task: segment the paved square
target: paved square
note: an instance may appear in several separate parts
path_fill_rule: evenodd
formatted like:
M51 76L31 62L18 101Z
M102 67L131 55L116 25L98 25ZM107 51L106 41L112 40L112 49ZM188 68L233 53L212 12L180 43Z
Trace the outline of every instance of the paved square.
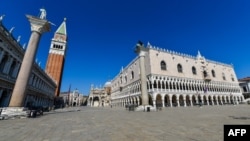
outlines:
M82 141L167 141L165 140L174 141L223 141L223 126L226 124L250 124L250 105L238 105L236 106L230 105L228 106L205 106L201 108L197 107L193 107L167 108L157 112L132 112L128 111L123 108L94 108L86 107L62 109L46 113L42 116L34 118L7 120L0 120L0 141Z

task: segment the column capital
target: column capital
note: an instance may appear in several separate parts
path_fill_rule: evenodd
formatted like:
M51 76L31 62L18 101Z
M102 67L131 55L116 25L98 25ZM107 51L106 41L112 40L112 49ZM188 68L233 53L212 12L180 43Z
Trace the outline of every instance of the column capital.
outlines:
M137 45L136 43L135 51L140 57L145 56L145 55L148 50L148 48L145 48L142 42L138 41Z
M41 19L38 17L33 16L29 15L26 15L26 16L28 19L31 25L31 31L34 32L34 31L39 33L42 34L42 33L50 31L50 25L49 21L45 20L46 19Z

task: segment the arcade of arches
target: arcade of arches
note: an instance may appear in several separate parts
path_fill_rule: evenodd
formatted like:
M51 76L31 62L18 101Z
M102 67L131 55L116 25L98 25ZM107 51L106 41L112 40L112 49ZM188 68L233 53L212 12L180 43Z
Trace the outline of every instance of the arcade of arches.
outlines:
M208 83L203 80L173 77L164 76L156 75L149 75L147 82L147 89L149 96L149 104L153 106L169 107L190 106L201 104L206 105L216 105L233 104L237 104L245 99L241 93L238 83L219 82L213 81ZM123 87L122 91L117 91L113 92L112 97L112 106L124 106L128 104L132 104L141 105L141 84L139 80L124 87Z
M155 107L180 107L180 106L184 107L198 105L200 104L205 105L216 105L235 104L239 104L239 102L241 102L245 99L241 96L223 95L217 95L197 94L153 94L153 96L149 95L149 105L151 105ZM123 98L116 100L112 100L112 105L115 106L120 106L124 107L129 104L141 105L141 96L131 96L129 97Z

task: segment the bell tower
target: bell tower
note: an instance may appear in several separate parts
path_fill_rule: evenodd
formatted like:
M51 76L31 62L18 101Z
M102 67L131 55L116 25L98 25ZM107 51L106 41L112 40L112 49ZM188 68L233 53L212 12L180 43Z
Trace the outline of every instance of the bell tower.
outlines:
M64 20L62 23L56 31L53 38L51 42L49 53L46 65L46 73L56 81L57 87L55 92L55 96L59 96L63 72L65 59L66 55L67 45L67 41L66 22L66 18L64 18Z

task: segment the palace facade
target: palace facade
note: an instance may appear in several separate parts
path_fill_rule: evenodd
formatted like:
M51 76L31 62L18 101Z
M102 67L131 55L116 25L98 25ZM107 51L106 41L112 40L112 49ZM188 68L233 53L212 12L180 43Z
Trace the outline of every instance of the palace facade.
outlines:
M146 86L149 99L149 105L164 107L174 107L172 106L180 107L193 106L197 104L210 105L239 104L238 103L244 100L233 66L228 64L222 63L215 61L209 60L202 56L198 50L198 56L193 56L152 46L149 42L145 48L146 52L144 57L145 63ZM111 82L111 100L113 106L123 106L130 104L142 105L140 70L140 65L139 56L138 56L130 62L120 73L115 76Z

